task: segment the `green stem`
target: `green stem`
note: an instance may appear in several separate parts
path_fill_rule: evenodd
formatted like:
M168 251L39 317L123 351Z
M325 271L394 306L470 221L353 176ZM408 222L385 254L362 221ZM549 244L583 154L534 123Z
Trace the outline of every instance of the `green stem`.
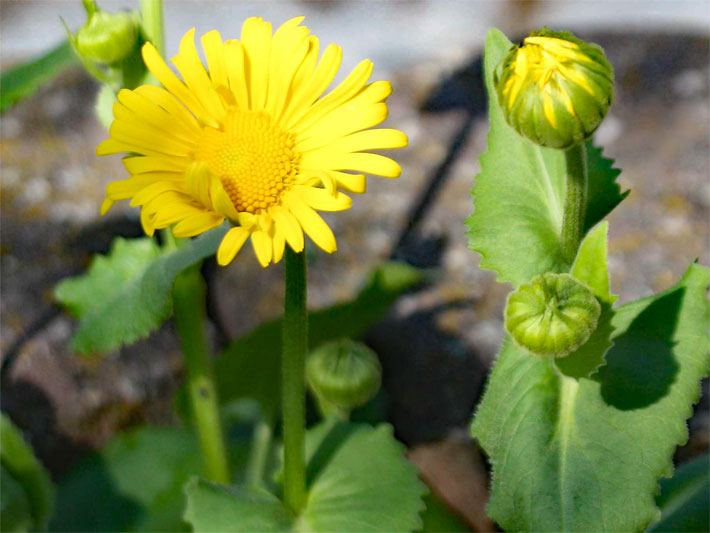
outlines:
M255 425L252 441L245 477L247 485L262 485L264 474L268 460L273 434L272 422L263 418Z
M165 52L164 45L163 0L141 0L140 5L143 28L147 34L148 39L163 57Z
M293 252L287 245L285 263L285 301L283 325L282 384L283 433L284 447L284 498L286 505L297 515L304 507L306 498L305 481L305 450L304 446L305 430L305 359L307 347L306 276L306 261L304 252L299 253Z
M569 149L565 153L567 179L562 232L562 248L565 259L571 267L575 258L584 233L584 227L587 199L587 168L586 145L582 143Z
M187 384L193 417L199 434L207 478L211 481L227 484L230 480L229 469L220 418L212 365L204 332L205 302L205 284L198 265L185 270L176 278L172 293L174 308L175 322L184 355L187 379Z

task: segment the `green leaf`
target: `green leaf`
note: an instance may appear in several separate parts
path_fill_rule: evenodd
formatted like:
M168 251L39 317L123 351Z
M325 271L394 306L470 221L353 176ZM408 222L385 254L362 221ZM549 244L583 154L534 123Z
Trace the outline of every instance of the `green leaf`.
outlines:
M129 241L119 238L114 241L111 252L108 256L96 256L86 274L62 281L56 288L54 296L80 319L79 328L72 342L73 349L83 353L104 352L135 341L146 336L161 325L172 313L171 289L175 278L182 270L215 253L227 229L223 226L190 241L186 246L172 251L162 251L148 238Z
M293 531L293 519L280 500L265 490L256 487L244 488L235 488L211 483L203 480L193 479L185 487L187 503L184 519L192 525L194 532L242 532L246 533L261 532L276 532Z
M489 455L493 468L493 488L487 512L506 530L571 531L638 531L660 516L654 502L659 477L671 475L673 450L688 439L686 423L700 394L699 380L708 373L709 309L706 292L710 278L710 269L693 264L678 284L666 292L619 307L612 321L614 346L606 353L606 364L590 379L577 380L559 374L547 361L535 359L506 339L473 423L472 432Z
M0 485L3 489L0 492L0 531L7 532L11 531L13 532L28 531L33 529L34 521L31 512L31 507L24 489L11 475L4 466L0 465Z
M192 427L154 427L146 426L118 435L99 451L89 455L58 483L57 511L50 525L52 531L188 531L187 525L182 519L185 505L183 487L191 477L205 474L200 444ZM249 445L249 422L240 414L232 413L231 422L225 425L231 464L235 478L242 478Z
M195 531L228 531L233 532L266 531L327 532L340 531L377 532L409 531L423 527L419 515L424 506L422 498L427 489L418 479L415 467L404 458L404 447L394 439L391 427L384 424L376 428L366 426L328 421L309 431L307 437L307 472L308 494L306 507L299 517L293 519L278 499L266 492L253 489L232 489L194 480L186 486L188 504L185 519L193 525Z
M31 95L41 86L50 82L63 70L79 62L75 55L69 42L65 41L48 52L29 61L5 70L0 77L0 113L3 113L23 99Z
M562 225L566 176L564 151L540 147L525 139L508 126L497 103L493 82L493 71L510 49L511 43L500 31L493 29L488 33L484 62L486 84L489 96L489 111L490 127L487 152L481 156L482 171L477 177L473 191L475 211L467 220L470 248L482 255L481 268L498 271L499 281L509 281L517 285L527 282L536 274L568 271L569 267L563 256L560 237ZM612 162L602 157L600 150L587 143L589 177L588 206L585 227L590 229L610 212L624 197L615 181L620 171L611 168Z
M423 524L421 532L425 533L448 533L469 532L470 528L466 525L462 519L451 510L434 494L430 493L424 497L426 508L421 516Z
M281 318L260 325L245 336L234 341L216 361L215 365L220 401L224 403L239 398L252 398L258 400L264 413L272 416L280 404ZM327 341L345 337L358 338L373 324L385 317L392 303L407 289L421 282L423 278L422 271L402 263L385 263L377 268L356 298L352 301L309 313L309 345L312 350Z
M181 486L192 476L203 472L199 443L190 429L180 428L158 428L146 427L119 435L100 451L88 457L58 484L57 512L50 525L53 531L183 531L187 529L181 518L184 503Z
M583 241L572 268L572 275L590 288L601 304L601 313L595 330L585 344L580 347L573 353L566 357L556 359L555 363L560 371L567 376L575 378L588 377L604 363L604 356L613 343L610 339L613 332L612 322L614 315L613 304L618 297L611 294L608 270L607 243L608 223L604 221L596 226L586 237Z
M34 455L32 448L25 442L19 429L15 427L5 414L0 414L0 462L3 478L2 491L2 530L12 529L17 530L30 529L45 530L54 506L54 489L48 474L44 468ZM5 515L6 507L9 514Z
M682 465L675 473L671 479L662 480L660 493L656 500L662 514L660 522L654 524L649 531L658 532L705 532L710 531L710 455L704 453L692 461Z

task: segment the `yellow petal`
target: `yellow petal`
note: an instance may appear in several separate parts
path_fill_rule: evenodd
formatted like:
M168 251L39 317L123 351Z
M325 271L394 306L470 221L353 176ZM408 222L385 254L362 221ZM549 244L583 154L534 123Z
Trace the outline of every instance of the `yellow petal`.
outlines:
M154 213L150 212L144 207L140 212L140 220L144 231L148 236L152 236L154 234L155 228L153 220L154 220Z
M208 231L218 226L223 223L225 218L214 212L204 212L186 218L173 227L173 233L175 237L182 238L191 237Z
M346 135L378 125L387 118L387 106L383 103L372 104L362 102L358 104L352 102L338 108L319 120L317 124L309 128L301 134L300 138L303 139L296 144L295 149L301 152L307 152L324 146L328 149L328 145Z
M285 237L276 231L272 240L273 246L273 252L272 263L278 263L282 259L285 249Z
M331 153L324 150L317 153L313 152L304 155L301 163L304 170L311 169L342 170L348 170L357 171L380 176L394 178L399 177L401 173L401 168L399 164L387 157L378 154L364 153L349 153L343 154Z
M245 68L244 52L241 43L235 40L226 41L224 50L227 73L229 80L230 89L235 98L240 109L245 110L249 110L249 98L248 83Z
M207 114L206 110L200 102L178 77L171 70L151 43L146 43L142 49L142 56L147 68L160 82L163 86L175 96L196 116L202 116Z
M109 183L106 188L107 197L113 200L122 200L134 197L139 191L148 186L158 182L172 182L176 190L181 188L184 176L171 173L149 173L133 176L124 180L120 180Z
M229 85L227 74L223 43L220 34L217 30L213 30L201 36L201 42L205 55L208 64L209 74L213 87L220 86L228 87Z
M217 252L217 261L219 265L224 266L230 263L245 243L250 234L247 230L241 227L235 227L230 229L223 239Z
M273 249L272 240L266 232L258 230L253 232L251 235L251 240L254 251L257 258L262 267L267 267L271 260Z
M159 106L176 118L196 136L201 135L202 129L197 120L175 96L162 87L151 85L144 85L135 89L133 92L142 96Z
M179 117L175 116L149 99L137 92L124 89L117 94L118 101L123 105L118 107L121 115L116 114L116 106L114 106L114 116L117 120L122 119L126 120L147 123L163 132L194 145L199 140L200 130L196 131L185 124ZM124 109L130 111L130 114L125 112ZM171 98L170 93L164 93Z
M231 199L224 189L222 184L217 178L213 178L211 185L210 194L214 210L233 221L238 221L238 214Z
M180 187L174 182L165 182L161 181L152 183L144 187L134 195L130 203L130 207L134 207L146 204L155 198L159 195L169 191L182 192Z
M348 209L352 206L352 202L351 198L339 191L334 195L321 188L302 186L297 186L292 190L296 193L312 208L320 211L335 212L342 211Z
M348 192L361 194L366 192L366 179L364 174L351 174L332 170L327 172L336 180L338 187Z
M210 194L212 174L207 165L202 161L196 161L187 168L185 172L185 186L188 193L194 198L204 205L208 209L212 209L212 203Z
M331 111L337 108L358 94L362 89L371 75L373 67L372 63L368 60L364 60L355 67L355 69L335 89L312 106L306 114L293 125L293 131L300 132L314 124Z
M139 174L159 171L172 172L183 174L187 165L192 161L188 156L183 158L166 156L131 156L122 158L122 162L127 171L132 174Z
M282 25L273 35L270 61L268 93L265 105L265 109L273 119L278 122L288 94L294 75L307 54L309 47L308 36L309 32L308 28L297 25L304 17L296 17Z
M277 228L277 232L281 233L294 251L299 252L303 250L304 246L304 238L302 229L297 219L287 210L280 206L273 206L268 210L275 222Z
M118 141L147 146L151 149L159 151L167 155L186 156L194 152L197 146L195 140L187 141L171 134L170 130L151 125L135 114L117 102L114 106L114 116L116 117L109 130L110 135Z
M223 118L225 111L221 101L217 94L212 90L211 83L197 52L194 41L194 35L195 31L193 28L186 33L181 40L178 54L170 60L175 65L182 76L187 86L200 102L205 110L208 116L218 120ZM203 118L202 114L197 118Z
M293 83L291 100L287 103L286 109L281 118L281 123L289 129L300 120L311 108L311 104L319 98L331 83L339 68L342 58L342 50L338 45L330 44L325 50L323 56L314 72L303 71L299 70ZM305 59L301 69L307 69L307 63ZM315 55L318 51L316 40ZM312 49L309 55L314 53Z
M244 48L249 82L250 110L260 110L264 108L268 87L269 62L272 39L272 29L271 24L258 17L251 17L244 22L241 34L241 42Z
M369 129L351 134L329 143L327 146L330 150L341 152L355 152L384 149L390 149L401 148L407 146L407 136L402 132L395 129Z
M106 214L110 209L114 203L115 202L111 199L107 197L103 201L100 208L100 215L102 216Z
M285 203L287 208L291 211L298 221L306 234L312 239L315 244L328 253L332 253L337 250L337 246L335 238L332 231L326 223L314 210L307 206L303 200L301 200L297 194L292 194L285 197Z

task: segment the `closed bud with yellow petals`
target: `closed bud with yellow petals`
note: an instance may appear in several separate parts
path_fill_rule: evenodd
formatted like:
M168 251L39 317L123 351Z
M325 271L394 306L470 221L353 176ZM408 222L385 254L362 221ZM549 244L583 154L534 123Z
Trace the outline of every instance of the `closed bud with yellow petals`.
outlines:
M561 149L567 149L581 143L592 135L604 118L612 102L614 78L613 69L599 45L586 43L569 32L556 32L543 29L533 33L525 39L523 45L514 47L495 71L494 80L499 104L502 108L505 119L517 132L539 145Z

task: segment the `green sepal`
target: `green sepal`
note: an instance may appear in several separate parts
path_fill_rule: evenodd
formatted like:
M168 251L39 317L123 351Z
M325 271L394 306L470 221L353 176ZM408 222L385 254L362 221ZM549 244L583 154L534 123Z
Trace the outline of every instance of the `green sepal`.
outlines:
M324 344L309 354L306 361L306 376L309 387L321 404L324 414L332 407L339 413L347 413L353 408L364 404L374 396L380 387L382 369L376 354L364 344L348 339L340 339Z
M513 46L495 70L494 77L497 99L507 123L523 136L537 145L565 150L583 142L591 136L601 123L611 104L613 96L614 72L603 51L598 45L584 42L568 32L556 32L543 29L531 33L522 46Z
M546 273L534 277L529 284L522 285L509 294L505 310L505 328L517 344L538 356L565 357L586 342L595 329L601 311L601 307L594 294L589 288L569 274Z

